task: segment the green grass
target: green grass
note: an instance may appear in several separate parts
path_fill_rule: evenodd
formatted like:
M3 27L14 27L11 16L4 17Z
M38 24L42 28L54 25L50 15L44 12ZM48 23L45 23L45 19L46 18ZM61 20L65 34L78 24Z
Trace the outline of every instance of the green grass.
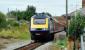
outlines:
M12 27L8 29L4 29L1 31L0 32L0 37L7 38L13 38L27 40L25 39L30 39L30 36L29 29L28 25L24 22L21 26L13 27Z
M67 45L67 38L62 39L56 40L56 42L54 42L54 45L60 48L65 48Z

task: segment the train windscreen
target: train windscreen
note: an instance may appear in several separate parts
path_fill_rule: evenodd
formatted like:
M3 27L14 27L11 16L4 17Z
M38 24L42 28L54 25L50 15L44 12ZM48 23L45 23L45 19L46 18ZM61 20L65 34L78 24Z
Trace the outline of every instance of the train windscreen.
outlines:
M45 22L46 24L45 19L34 19L34 24L45 24Z

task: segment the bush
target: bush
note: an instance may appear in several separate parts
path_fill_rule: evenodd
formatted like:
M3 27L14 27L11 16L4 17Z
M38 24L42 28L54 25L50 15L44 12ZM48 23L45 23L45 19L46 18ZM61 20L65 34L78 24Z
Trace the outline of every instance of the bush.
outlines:
M9 29L4 29L1 31L0 32L0 37L4 38L8 38L6 39L11 38L19 39L26 40L30 39L30 34L27 23L25 22L24 21L20 27L12 27Z
M70 37L74 38L76 35L76 38L79 38L82 33L83 35L83 31L85 26L85 17L81 15L79 14L81 13L77 13L76 17L74 16L71 18L70 23L68 27L69 27L68 32Z
M8 20L8 26L10 27L14 27L19 26L19 23L16 21L12 20Z
M6 17L1 11L0 13L0 28L4 28L7 27Z

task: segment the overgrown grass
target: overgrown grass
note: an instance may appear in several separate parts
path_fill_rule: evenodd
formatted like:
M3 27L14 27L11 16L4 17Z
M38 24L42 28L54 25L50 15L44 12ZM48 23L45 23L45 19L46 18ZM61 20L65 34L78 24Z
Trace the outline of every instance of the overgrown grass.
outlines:
M67 38L63 38L65 39L59 39L54 42L54 46L56 46L60 48L66 48L67 46Z
M1 31L0 32L0 37L5 38L11 38L22 39L27 40L25 39L30 39L29 27L26 22L23 22L20 26L12 27L11 27L8 29L4 29Z

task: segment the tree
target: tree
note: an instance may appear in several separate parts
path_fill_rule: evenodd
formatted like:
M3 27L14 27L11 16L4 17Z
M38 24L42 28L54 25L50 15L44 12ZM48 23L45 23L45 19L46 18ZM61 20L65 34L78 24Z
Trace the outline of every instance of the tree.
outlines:
M33 6L29 6L28 4L28 6L25 13L25 18L24 16L25 20L30 20L31 17L35 14L36 10L37 9Z
M0 28L6 27L7 23L6 25L6 17L1 11L0 14Z
M19 11L11 11L7 13L8 17L12 18L16 18L18 21L24 18L22 17L24 16L23 13L25 12L21 11L17 10Z
M44 13L47 14L47 15L52 17L53 16L49 13L48 12Z
M68 32L69 32L69 36L74 36L75 33L77 37L78 39L79 37L83 32L83 30L85 26L85 17L81 15L79 14L81 13L77 13L76 18L74 15L70 21L70 23L68 27L69 27ZM76 33L77 33L78 34L76 34Z
M25 12L20 11L16 11L16 18L18 21L23 19L23 15L24 17L23 13Z
M7 13L7 16L13 18L17 18L15 17L17 13L16 11L15 11L11 11Z
M74 42L74 50L75 50L77 45L76 46L76 41L80 39L80 37L83 33L85 25L85 16L83 16L79 13L78 12L76 16L72 16L72 20L71 18L70 23L68 26L69 30L68 28L69 38L70 40L71 38Z
M18 20L22 20L23 19L29 21L31 17L35 14L36 8L34 6L30 6L28 5L27 9L24 11L18 11L20 10L16 11L11 11L6 14L10 17L16 18Z

